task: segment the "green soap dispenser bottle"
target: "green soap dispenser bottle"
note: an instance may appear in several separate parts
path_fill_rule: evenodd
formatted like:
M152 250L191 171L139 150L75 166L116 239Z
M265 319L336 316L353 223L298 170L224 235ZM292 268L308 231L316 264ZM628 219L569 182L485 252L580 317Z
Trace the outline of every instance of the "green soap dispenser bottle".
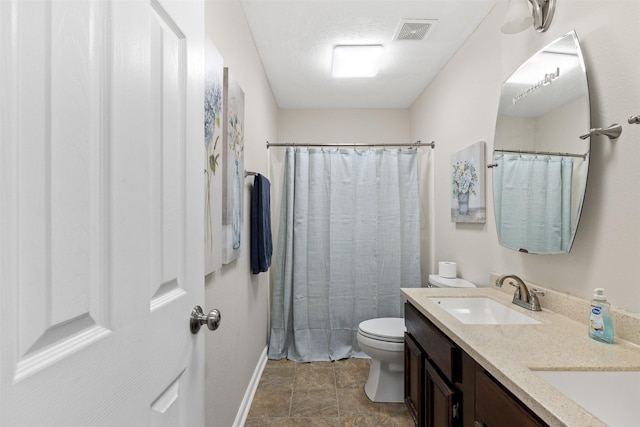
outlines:
M614 335L613 324L610 313L610 305L607 301L603 288L596 288L594 296L590 303L589 329L588 332L590 337L598 341L606 343L613 343L614 339Z

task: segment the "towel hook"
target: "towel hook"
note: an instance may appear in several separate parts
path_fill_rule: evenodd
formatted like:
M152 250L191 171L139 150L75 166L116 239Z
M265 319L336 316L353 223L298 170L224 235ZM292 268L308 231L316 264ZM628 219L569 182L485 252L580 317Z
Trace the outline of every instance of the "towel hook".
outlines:
M637 116L632 116L628 119L628 123L631 124L640 124L640 115L635 115Z
M622 126L616 123L615 123L606 128L593 128L589 130L589 133L580 136L580 139L586 139L592 136L606 135L610 139L617 139L621 135L622 131Z

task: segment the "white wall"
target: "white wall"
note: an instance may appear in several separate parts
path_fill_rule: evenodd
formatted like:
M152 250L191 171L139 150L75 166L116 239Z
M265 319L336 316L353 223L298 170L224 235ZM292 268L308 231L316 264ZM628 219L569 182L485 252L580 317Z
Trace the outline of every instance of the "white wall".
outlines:
M309 109L305 110L281 110L278 119L278 136L281 142L306 143L321 143L325 142L334 143L401 143L416 142L410 140L409 115L409 109Z
M251 178L246 178L245 194L241 245L243 249L240 259L207 276L205 281L206 302L205 311L215 308L221 309L222 321L220 328L213 333L205 329L206 339L206 422L208 426L228 427L233 424L260 356L266 345L269 274L250 275L249 252L249 203ZM267 155L265 141L276 138L278 110L239 2L223 0L206 0L206 23L207 33L223 57L225 66L229 67L245 93L245 169L267 175Z
M559 0L551 28L545 33L537 33L532 29L516 35L504 35L499 31L506 8L506 2L499 3L411 108L411 139L435 139L438 145L433 154L434 184L429 196L433 202L428 232L435 241L434 253L423 255L423 268L435 272L439 260L456 260L461 277L489 286L489 272L519 274L523 279L589 299L594 287L605 287L612 305L640 313L640 169L637 165L640 155L640 125L627 125L627 117L640 113L640 51L637 46L640 35L640 1ZM503 248L498 244L491 195L492 181L491 172L487 172L487 223L482 225L450 223L450 155L479 140L487 141L487 160L491 155L499 95L502 82L528 57L572 29L576 29L586 61L591 96L592 126L605 127L615 122L623 124L623 135L615 142L603 137L592 138L590 171L582 217L571 253L564 255L537 255L523 254Z

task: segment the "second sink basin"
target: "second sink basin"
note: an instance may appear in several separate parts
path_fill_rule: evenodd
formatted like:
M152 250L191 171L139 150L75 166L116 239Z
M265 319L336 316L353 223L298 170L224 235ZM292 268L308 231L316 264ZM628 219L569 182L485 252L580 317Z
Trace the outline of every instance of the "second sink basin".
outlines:
M640 415L640 371L539 371L533 370L534 374L545 380L587 410L610 426L618 427L637 426Z
M468 324L539 324L542 323L534 319L508 307L490 298L482 297L440 297L436 298L429 298L463 323Z

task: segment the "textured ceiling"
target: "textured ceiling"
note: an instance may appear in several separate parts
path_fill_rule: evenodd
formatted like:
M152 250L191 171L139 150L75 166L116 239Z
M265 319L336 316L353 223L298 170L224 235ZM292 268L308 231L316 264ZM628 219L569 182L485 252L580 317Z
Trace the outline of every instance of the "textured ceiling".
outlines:
M423 0L419 1L345 0L332 1L318 0L240 0L269 81L279 107L285 109L338 108L409 108L415 100L491 10L497 0ZM363 79L333 79L331 75L333 47L340 44L384 44L383 60L377 77ZM403 20L423 19L436 20L423 40L393 40Z

